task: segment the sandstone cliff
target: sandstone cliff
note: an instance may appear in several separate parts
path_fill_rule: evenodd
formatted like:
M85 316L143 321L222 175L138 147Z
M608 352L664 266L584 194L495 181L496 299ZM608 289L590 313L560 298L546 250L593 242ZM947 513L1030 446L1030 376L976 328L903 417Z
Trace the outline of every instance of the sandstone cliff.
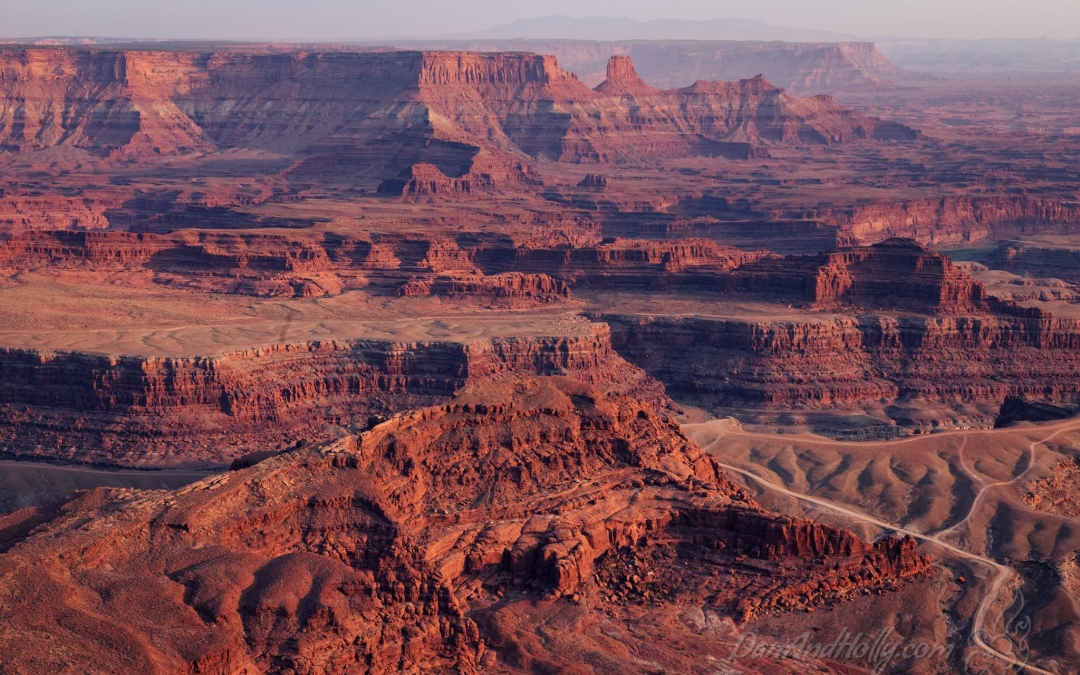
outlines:
M948 257L933 252L909 239L892 239L870 246L849 248L813 256L791 256L753 261L736 269L731 276L730 286L735 290L766 293L770 295L805 300L816 310L843 307L901 309L948 314L981 314L990 310L990 301L983 286L952 264Z
M1079 367L1080 321L998 299L947 258L908 240L894 240L812 256L768 257L738 265L715 285L733 298L758 296L763 302L799 305L796 315L776 318L595 314L592 318L611 324L615 350L663 382L675 400L704 407L755 410L848 411L871 408L909 428L925 428L943 424L992 425L1002 403L1009 396L1025 395L1040 400L1073 403L1080 401L1080 388L1073 374ZM926 412L904 412L908 405Z
M1048 242L1043 244L1017 241L1003 241L984 260L990 267L1023 276L1047 277L1060 279L1071 284L1080 284L1080 251L1066 243L1056 245Z
M903 404L928 403L938 411L921 420L898 420L904 427L919 428L958 423L991 426L1002 402L1011 394L1068 403L1080 402L1080 386L1074 374L1079 366L1080 322L1074 319L1004 316L891 316L868 312L853 316L827 316L791 320L769 321L605 315L598 317L612 325L614 346L620 354L662 381L675 400L708 408L844 411L864 407L898 406L893 414L903 418ZM953 412L952 406L969 406L966 413Z
M624 57L614 57L610 80L593 92L550 57L524 53L412 52L255 54L240 52L205 53L50 49L0 50L0 151L23 152L64 147L99 156L137 159L238 148L268 150L299 158L290 172L295 181L375 180L389 193L455 195L534 182L528 158L576 162L608 162L643 156L715 155L717 142L832 144L859 138L914 138L913 130L857 115L826 98L796 99L758 78L730 84L700 83L685 89L660 92L644 84Z
M447 404L400 415L362 434L317 447L300 449L174 491L96 490L50 510L17 512L0 520L0 646L7 666L19 671L64 672L77 668L108 672L233 674L257 672L328 674L355 672L481 671L530 672L533 665L585 673L596 659L632 667L633 660L587 622L546 623L547 647L512 638L508 622L548 608L583 606L614 613L630 602L663 614L680 603L696 602L743 621L759 613L843 600L857 590L890 588L930 568L910 539L865 543L850 532L764 512L668 419L630 399L613 397L566 378L517 378L464 391ZM677 553L682 560L657 556L648 578L613 579L617 563L626 556ZM712 636L692 645L703 656L722 654ZM580 647L573 657L555 646L569 638Z
M518 240L496 235L478 235L466 238L432 235L287 236L255 233L181 232L168 235L116 232L58 232L18 233L0 244L0 273L44 269L82 269L102 273L119 271L150 272L155 283L181 288L259 296L312 297L358 288L402 295L436 295L520 299L525 304L557 301L567 296L567 287L652 288L722 288L731 270L769 256L766 251L745 251L706 240L648 241L613 238L575 246Z
M570 296L566 282L560 282L545 274L504 273L486 276L481 275L469 276L438 276L430 280L416 280L408 282L398 290L398 294L405 297L412 297L433 295L443 297L478 298L488 300L508 300L516 307L548 304Z
M786 217L805 218L836 228L837 246L867 245L898 237L914 239L925 244L953 244L1038 233L1068 234L1080 231L1080 205L1074 200L1018 194L1014 195L958 196L910 201L892 202L849 207L783 213Z
M330 341L278 345L213 356L190 358L113 357L79 353L43 353L29 350L0 349L0 446L5 456L106 464L151 466L198 465L222 466L252 448L332 435L339 429L363 427L371 415L383 415L445 399L470 381L516 373L571 374L595 385L633 394L662 406L666 400L661 386L612 352L608 328L600 324L580 334L495 338L467 343L447 342L401 343L374 340Z

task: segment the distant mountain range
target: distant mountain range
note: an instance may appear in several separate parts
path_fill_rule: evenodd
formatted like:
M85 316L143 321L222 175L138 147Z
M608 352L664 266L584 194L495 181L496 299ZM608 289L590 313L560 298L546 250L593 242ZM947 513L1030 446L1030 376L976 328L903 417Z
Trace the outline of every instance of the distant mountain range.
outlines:
M479 31L438 37L449 39L515 39L520 38L541 39L624 40L729 40L829 42L856 40L855 36L838 32L790 28L774 25L758 20L727 18L694 21L663 19L641 22L629 18L548 16L521 20Z
M579 72L585 82L596 85L603 77L603 69L610 55L632 54L647 80L657 86L667 87L687 85L686 77L739 79L763 72L773 81L802 94L834 91L838 87L876 85L896 75L894 66L913 71L938 72L1017 72L1080 73L1080 40L1021 39L929 40L894 37L867 38L834 31L792 28L751 19L721 18L706 20L660 19L642 22L630 18L549 16L525 19L477 31L429 36L402 36L395 38L367 38L329 43L315 41L274 43L275 49L367 49L374 46L429 49L516 50L557 54L564 65ZM260 47L259 41L181 40L77 36L41 36L33 38L0 38L0 45L25 44L66 47L99 45L129 49L207 49ZM820 55L826 61L807 74L808 51L826 49L826 42L844 51ZM674 51L678 63L654 64L648 51ZM795 54L805 63L780 66L772 61L777 51ZM865 46L847 47L835 43L875 43L878 51L870 53ZM855 75L842 72L853 57L858 62ZM800 43L786 47L749 44L755 42ZM648 45L647 41L678 42L682 45ZM754 58L730 58L748 52L758 52ZM706 41L729 44L702 45ZM573 41L593 43L574 46Z

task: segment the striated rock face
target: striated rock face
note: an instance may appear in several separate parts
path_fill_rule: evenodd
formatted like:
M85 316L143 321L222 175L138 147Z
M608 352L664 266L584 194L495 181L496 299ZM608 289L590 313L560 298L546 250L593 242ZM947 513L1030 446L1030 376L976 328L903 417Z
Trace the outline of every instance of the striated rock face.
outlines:
M989 301L984 288L964 271L955 267L947 257L931 251L909 239L891 239L879 244L810 256L791 256L781 259L766 259L739 267L732 275L732 287L741 291L762 292L806 300L817 309L843 307L905 309L944 314L985 313L989 308Z
M1052 245L1037 245L1024 242L1006 241L1000 243L984 260L991 268L1004 270L1017 275L1056 278L1074 284L1080 284L1080 251L1067 245L1056 247Z
M532 303L545 304L556 302L569 296L567 284L544 274L505 273L486 276L438 276L431 280L417 280L408 282L398 290L398 294L405 297L429 296L478 298L489 299L507 299L515 301L515 306Z
M608 328L600 324L581 336L494 338L466 344L452 342L400 343L373 340L331 341L279 345L208 357L186 358L111 357L77 353L45 353L15 349L0 349L0 446L6 456L123 465L223 465L252 448L304 438L326 438L329 428L363 426L371 415L386 414L442 400L470 381L514 373L570 373L585 381L635 395L662 406L666 400L661 386L612 352Z
M597 246L568 247L549 249L522 247L511 264L513 269L531 273L544 272L575 287L668 289L677 287L716 290L726 287L729 272L741 266L770 257L768 251L746 251L702 239L684 239L672 241L648 241L612 238L601 241Z
M594 102L601 119L605 118L605 134L597 133L597 115L573 115L557 160L587 163L602 163L638 157L724 156L733 152L732 143L744 143L751 147L774 144L798 144L827 145L869 138L888 140L915 139L916 133L908 127L852 115L827 96L796 100L770 84L761 76L736 82L698 82L678 90L656 91L638 78L628 58L615 56L609 66L610 79L597 87L596 92L607 100Z
M526 600L535 608L581 605L605 612L635 601L660 612L691 599L743 620L760 613L841 600L859 589L886 589L929 569L930 560L916 552L911 539L864 543L849 532L764 512L670 421L632 399L613 397L567 378L516 378L471 388L445 404L396 417L359 436L291 452L174 491L96 490L50 510L17 512L0 520L0 644L7 666L21 672L67 672L75 664L104 672L235 674L257 672L372 673L432 670L527 672L537 660L566 671L581 657L632 668L632 656L577 623L551 623L548 646L523 662L521 648L500 629ZM613 585L610 572L620 558L651 555L657 575ZM572 637L579 649L570 654L555 647ZM655 557L676 550L682 560ZM756 557L754 566L735 563Z
M627 96L632 97L657 95L658 91L646 83L638 75L631 59L626 56L612 56L608 62L605 80L597 87L596 91L607 96Z
M554 57L523 53L416 52L256 54L46 49L0 50L0 149L16 153L64 146L99 156L140 159L232 148L265 149L302 158L289 173L297 181L379 180L384 193L423 195L460 194L535 181L525 160L530 157L575 162L610 162L637 156L683 156L715 153L712 145L719 142L832 144L860 138L915 138L912 130L861 116L826 98L798 100L758 78L725 85L701 82L686 89L658 92L639 79L627 57L612 57L609 81L593 91L558 66Z
M184 92L205 77L196 64L198 57L190 54L163 55L151 53L95 51L72 52L48 49L0 51L0 150L22 152L60 146L69 146L98 156L131 157L166 154L184 154L215 149L215 143L177 104L173 97Z
M423 47L433 49L463 49L471 51L509 51L523 49L557 56L563 66L579 75L583 81L595 85L606 79L605 66L613 56L631 57L645 81L660 89L676 88L698 80L736 81L762 72L771 82L800 95L871 89L891 86L892 80L903 73L876 49L874 44L865 42L813 43L706 40L657 40L609 41L530 39L444 42L424 41Z
M1029 233L1053 233L1066 234L1080 232L1080 205L1075 201L1019 194L1014 195L962 196L805 211L786 213L787 217L811 219L836 229L837 246L857 246L878 243L890 238L910 238L925 244L952 244L1014 237Z
M596 245L560 246L530 242L517 243L507 237L479 236L464 238L378 235L350 237L336 234L291 237L254 233L180 232L168 235L133 233L32 232L15 235L0 244L0 271L75 268L101 273L122 270L151 272L155 283L194 290L261 296L298 297L320 296L357 288L409 295L454 295L550 300L566 296L566 287L589 286L663 289L682 286L715 289L724 286L727 273L739 266L768 257L765 251L745 251L699 238L668 242L610 239Z
M620 354L662 381L675 399L704 406L759 407L775 410L817 410L882 403L890 405L911 401L951 404L983 405L989 410L973 422L992 426L997 409L1007 396L1021 394L1057 402L1080 402L1080 385L1075 374L1080 368L1080 322L1073 319L1006 316L896 316L868 314L771 321L602 315L612 327L614 344Z

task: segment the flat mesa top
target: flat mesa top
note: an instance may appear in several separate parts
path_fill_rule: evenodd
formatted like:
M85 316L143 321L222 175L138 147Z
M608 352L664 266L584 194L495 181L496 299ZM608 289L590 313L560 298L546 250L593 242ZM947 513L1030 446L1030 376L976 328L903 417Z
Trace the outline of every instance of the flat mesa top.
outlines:
M366 321L333 320L265 321L240 324L176 326L172 327L63 331L0 331L0 348L32 349L42 351L72 351L113 356L178 357L212 356L254 348L314 341L367 340L408 343L445 342L467 344L480 340L504 337L526 337L539 336L582 337L590 335L596 326L585 319L571 314L551 316L529 315L502 317L489 314L485 316L422 317Z

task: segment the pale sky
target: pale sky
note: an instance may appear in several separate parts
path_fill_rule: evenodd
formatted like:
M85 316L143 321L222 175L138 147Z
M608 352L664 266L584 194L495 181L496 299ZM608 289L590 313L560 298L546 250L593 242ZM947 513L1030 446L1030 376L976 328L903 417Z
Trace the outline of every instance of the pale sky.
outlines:
M544 0L528 2L505 0L0 0L0 37L65 36L266 40L338 40L437 35L478 30L524 18L554 15L627 17L639 20L735 18L757 19L781 26L843 32L864 38L887 37L940 38L1041 37L1080 39L1080 0Z

